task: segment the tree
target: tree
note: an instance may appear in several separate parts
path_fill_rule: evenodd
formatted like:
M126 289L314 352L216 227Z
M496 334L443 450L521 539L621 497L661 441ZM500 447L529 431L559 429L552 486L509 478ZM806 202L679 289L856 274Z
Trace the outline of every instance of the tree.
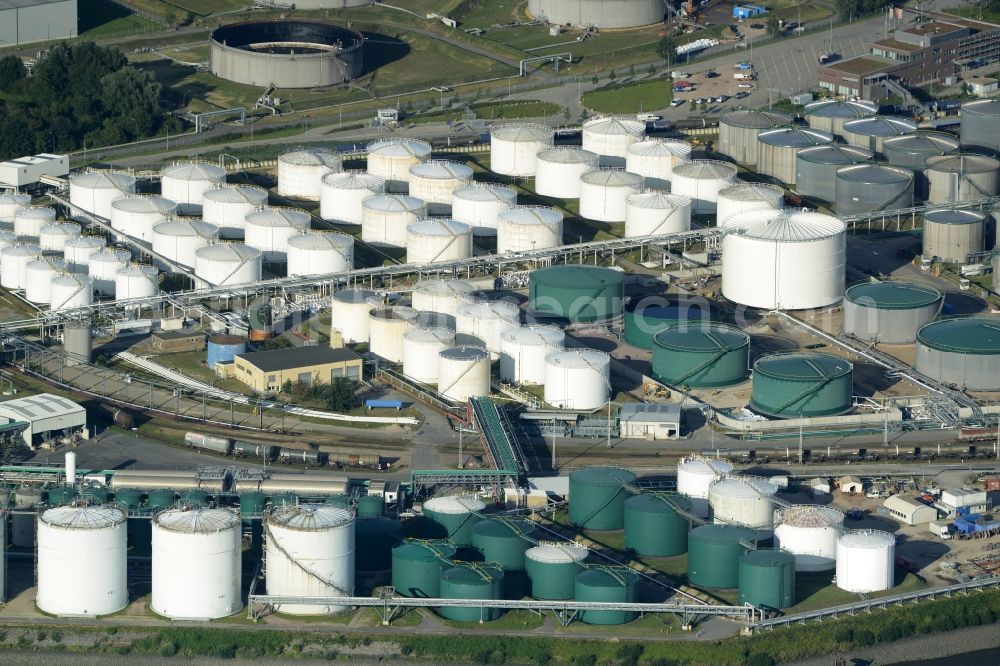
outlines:
M354 406L355 400L355 388L353 380L343 377L333 378L330 387L328 405L332 411L341 412L348 411Z
M27 75L27 71L20 57L14 55L10 55L0 58L0 90L8 91L18 82L25 79Z
M781 37L782 31L779 19L774 15L768 17L766 24L766 28L769 36L773 38Z

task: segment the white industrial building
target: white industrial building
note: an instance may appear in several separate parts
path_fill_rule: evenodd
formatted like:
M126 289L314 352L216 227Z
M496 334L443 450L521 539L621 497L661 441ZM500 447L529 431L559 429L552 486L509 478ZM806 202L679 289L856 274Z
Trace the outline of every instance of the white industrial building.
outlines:
M0 44L6 47L38 42L77 37L78 19L77 0L0 0Z
M979 513L987 511L987 494L985 490L963 489L955 489L953 490L943 490L940 497L939 507L946 511L949 517L954 516L959 508L965 510L971 513Z
M0 402L0 416L12 421L27 422L28 426L23 433L24 444L33 450L42 443L57 437L68 436L87 429L86 412L82 406L66 398L49 393Z
M675 404L639 403L627 403L622 405L619 416L620 428L620 436L624 438L636 438L656 440L665 439L676 439L680 437L682 419L680 406Z
M882 506L887 515L900 522L907 525L916 525L930 522L938 518L937 510L912 498L900 495L892 495L885 500Z
M854 476L845 476L838 479L838 485L841 493L849 494L856 493L862 493L864 489L862 481L858 478Z
M22 157L0 163L0 184L16 187L21 187L37 183L42 176L66 177L69 173L70 168L68 155L60 155L43 153L38 155ZM5 0L0 0L0 16L2 16ZM0 26L0 31L4 30Z

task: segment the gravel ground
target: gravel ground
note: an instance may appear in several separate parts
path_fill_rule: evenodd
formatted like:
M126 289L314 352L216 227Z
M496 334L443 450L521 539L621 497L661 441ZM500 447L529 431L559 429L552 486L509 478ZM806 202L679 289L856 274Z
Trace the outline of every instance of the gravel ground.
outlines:
M834 663L837 656L844 656L851 663L885 664L899 664L914 662L931 664L936 660L975 651L991 649L995 650L1000 649L1000 628L995 624L958 630L946 633L919 637L852 651L841 655L829 655L793 662L789 666L829 666ZM978 664L998 663L977 659Z

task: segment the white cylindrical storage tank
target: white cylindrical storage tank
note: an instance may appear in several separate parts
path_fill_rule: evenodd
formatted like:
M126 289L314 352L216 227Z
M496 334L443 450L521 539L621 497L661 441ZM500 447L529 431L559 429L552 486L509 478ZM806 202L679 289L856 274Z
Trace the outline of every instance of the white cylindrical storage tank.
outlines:
M217 227L222 238L243 238L245 227L245 216L267 205L269 193L264 188L248 185L230 185L207 190L203 195L202 212L202 220Z
M407 262L413 264L423 264L464 259L472 257L472 230L469 225L449 219L438 219L428 218L409 225L407 229Z
M497 218L504 211L515 205L517 201L517 194L515 190L509 187L488 184L472 183L456 190L453 195L451 218L472 226L474 235L495 235L497 230Z
M779 518L774 530L774 548L792 553L795 557L795 571L800 572L810 572L825 571L835 568L837 543L843 529L844 513L835 507L816 505L793 505L779 510Z
M287 253L288 276L320 275L349 271L354 268L354 237L346 234L338 233L326 233L313 231L289 237Z
M342 170L342 157L334 151L323 148L299 148L279 155L277 168L278 194L285 197L315 201L319 201L321 194L321 178L329 172L338 172Z
M355 531L354 514L350 509L324 504L297 504L278 507L266 516L264 523L265 539L266 586L268 595L331 598L353 596L355 567ZM300 615L322 615L343 611L347 607L330 602L319 604L279 604L274 607L276 611Z
M405 193L409 190L410 167L430 160L432 149L429 143L417 139L405 138L388 138L369 143L367 147L367 172L384 178L386 192Z
M43 257L29 262L25 269L25 299L33 303L40 304L49 304L51 300L51 290L52 280L66 271L66 264L63 259L54 257Z
M159 272L156 267L148 264L132 263L117 270L115 282L115 296L117 300L122 300L153 297L158 291L158 282Z
M152 242L153 238L152 230L155 225L170 219L176 215L178 206L175 202L160 196L140 195L133 195L120 198L113 201L110 221L113 228L135 239L147 242Z
M39 234L39 245L43 252L62 252L67 241L71 238L77 237L81 235L81 226L74 222L53 222L42 227Z
M37 526L37 574L36 605L42 612L61 617L90 617L108 615L122 610L128 604L127 565L127 521L125 513L120 508L109 506L70 506L51 507L39 516ZM73 561L85 565L85 570L72 565Z
M551 353L563 350L565 345L565 332L556 326L546 325L529 325L503 330L500 335L500 378L504 381L528 385L542 385L545 380L545 359Z
M998 173L1000 173L1000 161L989 156L974 154L954 154L956 155L933 156L926 159L924 174L928 184L927 204L951 204L992 198L996 196L998 189Z
M91 279L88 275L76 273L65 273L52 279L50 291L50 310L72 309L91 305L93 300L93 284Z
M556 408L578 410L593 410L607 403L610 396L610 357L606 352L584 349L574 349L550 353L545 359L544 370L544 401Z
M403 373L409 377L421 383L436 384L438 377L438 354L444 349L452 346L455 341L455 333L447 328L436 327L434 328L411 328L405 331L403 338Z
M116 248L105 248L90 255L88 263L88 273L92 279L95 291L103 295L111 297L115 296L116 279L118 270L126 266L132 256L128 250Z
M35 243L15 243L3 248L0 252L0 285L8 289L24 289L26 285L26 269L28 264L41 256L41 248Z
M115 199L135 193L136 181L133 176L122 173L95 171L75 174L70 177L69 187L71 210L71 214L76 215L79 209L106 219L110 219L112 210L111 205Z
M873 530L848 530L838 537L836 552L836 584L839 589L855 593L868 593L888 590L894 586L895 549L895 536L888 532Z
M719 192L717 203L717 226L726 227L725 221L730 217L737 214L757 210L772 210L782 207L784 196L784 190L779 186L755 183L739 183L729 186Z
M340 330L345 344L369 343L369 313L380 301L378 295L373 291L361 289L346 289L334 293L331 300L331 320L334 326Z
M501 349L501 334L506 330L519 326L519 308L515 303L504 301L480 301L460 305L456 312L456 330L459 335L459 342L464 345L481 347L490 352L493 360L498 360Z
M599 117L584 122L582 129L582 149L598 154L601 166L624 168L628 147L642 140L645 135L646 124L631 118Z
M510 176L527 177L534 176L536 172L536 157L538 153L553 146L554 132L552 128L546 125L527 123L504 123L490 126L490 170L496 173Z
M201 220L193 219L176 219L159 223L153 227L152 251L177 264L189 269L195 265L196 251L210 243L217 242L219 238L218 228Z
M224 184L226 180L226 173L224 169L217 165L205 162L180 162L165 167L160 171L162 196L177 202L180 214L200 214L202 205L204 193L209 190L217 188Z
M39 206L37 207L26 207L16 212L13 219L13 230L18 236L25 237L39 238L42 228L47 225L56 221L56 213L55 209L50 207Z
M287 259L288 243L289 238L310 228L311 219L309 213L300 209L288 207L270 207L248 214L245 219L245 244L261 251L264 262L284 263Z
M538 195L566 199L577 199L580 195L580 175L599 167L599 156L593 152L574 147L554 147L538 153L536 160L535 190Z
M438 365L438 393L444 397L456 402L467 402L470 397L490 396L490 355L485 349L464 346L445 349L439 352Z
M77 273L87 273L90 255L104 248L106 244L103 237L83 235L69 239L64 243L63 256L67 263L69 271Z
M422 200L427 204L427 215L450 215L454 191L473 181L473 170L468 166L458 162L443 160L430 160L410 167L409 171L410 181L409 194Z
M733 472L734 466L725 460L705 458L698 456L681 458L677 466L677 490L691 500L693 513L703 518L708 518L710 511L708 499L710 486L724 476Z
M563 213L556 208L541 206L517 206L500 214L497 223L497 254L546 249L563 245Z
M393 363L403 363L403 341L405 332L411 328L412 322L417 317L417 312L412 308L404 306L394 306L382 308L371 308L369 314L369 352Z
M333 220L349 224L361 224L363 220L363 210L362 203L366 198L385 192L385 182L382 177L362 171L353 170L323 175L321 181L320 216L326 220Z
M737 167L729 163L715 160L692 160L675 166L671 182L671 193L686 196L692 199L692 213L697 214L716 214L718 193L736 182Z
M31 205L31 196L26 194L12 193L2 193L0 196L0 222L8 223L12 223L14 215L17 211Z
M722 247L723 266L722 293L727 299L740 304L763 309L782 309L793 310L823 307L841 301L845 287L846 253L846 224L838 218L818 213L794 209L752 211L730 217L726 223L731 232L724 236Z
M246 284L259 282L262 274L262 254L259 249L240 243L218 243L198 248L195 253L194 274L209 284L217 286Z
M709 486L708 497L714 523L719 524L731 524L754 529L766 533L773 529L774 496L777 492L777 486L763 478L733 476L715 481Z
M0 229L0 249L1 249L17 242L18 237L12 230L6 229Z
M402 194L386 194L369 197L362 202L362 241L378 246L405 247L407 241L406 230L409 225L427 216L427 205L422 199Z
M602 168L581 174L579 213L582 217L593 220L608 222L623 222L626 218L626 201L628 197L641 191L643 184L643 177L623 170L610 168Z
M210 620L231 615L242 609L241 590L242 531L240 516L231 510L219 508L195 508L191 509L169 509L154 515L152 521L152 590L150 609L159 615L178 620Z
M688 142L672 139L648 139L630 145L627 149L625 165L626 171L643 176L647 187L663 189L668 187L671 179L674 166L691 158L692 146Z
M448 279L446 280L422 280L415 285L412 292L412 305L416 310L434 312L455 317L459 306L474 300L475 287L471 284L460 280Z
M691 224L692 201L689 197L653 191L629 195L626 200L625 237L631 238L660 235L690 230Z

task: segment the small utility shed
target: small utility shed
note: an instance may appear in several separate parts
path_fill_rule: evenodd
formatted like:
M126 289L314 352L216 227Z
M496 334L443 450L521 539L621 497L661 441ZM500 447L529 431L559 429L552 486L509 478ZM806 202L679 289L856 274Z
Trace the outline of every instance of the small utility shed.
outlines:
M86 410L80 405L64 397L50 394L39 394L0 402L0 416L13 421L20 421L28 423L28 427L23 431L24 444L33 450L44 441L58 437L66 436L82 430L86 430Z
M619 415L620 431L620 436L624 438L636 438L657 440L664 439L678 439L681 432L681 407L675 404L657 403L626 403L621 406Z
M863 484L860 479L854 476L845 476L838 479L838 485L841 492L846 494L857 493L863 493Z
M892 495L884 501L882 506L888 516L906 525L915 525L927 523L938 519L937 510L912 498L901 495Z

